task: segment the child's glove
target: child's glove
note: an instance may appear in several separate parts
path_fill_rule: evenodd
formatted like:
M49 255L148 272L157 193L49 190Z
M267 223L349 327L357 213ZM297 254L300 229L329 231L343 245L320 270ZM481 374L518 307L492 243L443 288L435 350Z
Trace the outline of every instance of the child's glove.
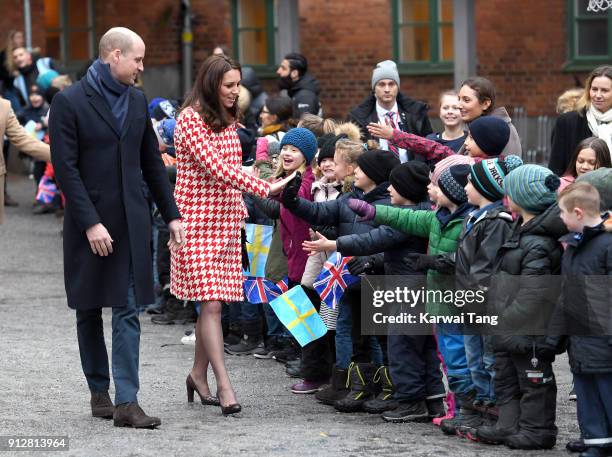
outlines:
M362 200L356 199L348 199L348 207L360 217L356 221L370 221L374 219L376 214L376 207Z
M436 266L437 256L418 253L411 253L407 255L408 261L412 263L415 270L417 271L424 272L430 269L435 269Z
M375 265L370 256L356 256L351 259L347 264L348 271L352 275L357 276L364 273Z
M290 181L286 185L282 193L281 200L283 205L288 209L295 208L299 202L298 194L301 187L302 180L301 173L297 172L295 177Z

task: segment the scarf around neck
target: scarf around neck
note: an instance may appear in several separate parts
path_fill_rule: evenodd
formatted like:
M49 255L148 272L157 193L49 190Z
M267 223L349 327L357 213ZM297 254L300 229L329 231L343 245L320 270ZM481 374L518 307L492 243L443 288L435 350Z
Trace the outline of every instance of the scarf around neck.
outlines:
M593 134L595 136L603 140L607 143L612 159L612 109L609 109L607 112L603 113L598 110L592 105L590 105L586 113L587 120L589 128Z
M92 86L95 91L105 99L115 119L120 130L121 130L126 120L129 104L129 86L117 81L112 75L110 71L110 66L98 58L89 68L87 72L87 82Z

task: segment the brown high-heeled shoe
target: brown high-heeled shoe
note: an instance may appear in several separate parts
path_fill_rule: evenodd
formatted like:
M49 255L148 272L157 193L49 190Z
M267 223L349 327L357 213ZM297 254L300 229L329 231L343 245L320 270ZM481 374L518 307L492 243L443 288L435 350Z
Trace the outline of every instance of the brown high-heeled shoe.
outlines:
M220 406L220 402L218 398L211 395L202 395L199 391L197 387L190 374L186 377L186 384L188 403L193 403L194 399L194 391L197 392L200 398L203 405Z
M224 407L220 405L222 413L225 416L238 413L241 412L241 406L239 403L235 403Z

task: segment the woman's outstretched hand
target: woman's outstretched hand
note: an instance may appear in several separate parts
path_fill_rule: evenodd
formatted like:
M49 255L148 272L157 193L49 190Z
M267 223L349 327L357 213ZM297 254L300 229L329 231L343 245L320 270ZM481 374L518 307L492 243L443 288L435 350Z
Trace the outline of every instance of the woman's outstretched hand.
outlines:
M316 255L317 252L330 251L336 251L336 241L330 240L320 233L319 232L315 232L317 239L313 241L304 241L302 245L304 251L307 251L309 256Z
M284 188L291 180L295 178L298 172L293 172L293 173L281 180L270 184L269 192L268 196L274 196L279 195Z
M367 126L369 133L374 137L390 140L393 135L393 129L391 126L377 123L369 123Z

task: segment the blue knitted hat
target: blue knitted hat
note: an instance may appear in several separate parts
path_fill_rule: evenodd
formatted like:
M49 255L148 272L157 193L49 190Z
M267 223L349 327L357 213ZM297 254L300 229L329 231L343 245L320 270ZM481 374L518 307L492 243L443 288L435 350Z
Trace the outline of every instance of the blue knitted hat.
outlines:
M471 166L470 175L471 182L475 189L487 199L493 202L503 199L504 193L504 181L508 173L517 168L523 165L522 159L515 155L509 155L503 161L498 158L483 160Z
M542 166L529 164L519 167L508 174L505 179L504 186L507 195L520 207L526 211L533 214L539 214L543 212L550 206L556 202L556 192L560 184L559 178L550 170Z
M490 156L496 156L500 155L510 139L510 129L507 123L502 119L492 116L483 116L473 121L469 124L469 131L472 138L483 152Z
M438 180L438 186L444 195L452 202L457 205L460 205L467 202L467 195L465 190L468 180L468 176L470 172L470 166L466 164L459 164L450 167L443 171Z
M281 150L284 145L291 145L299 149L305 157L307 165L310 165L317 151L317 140L314 134L309 129L299 128L294 128L288 131L283 137L280 144Z

